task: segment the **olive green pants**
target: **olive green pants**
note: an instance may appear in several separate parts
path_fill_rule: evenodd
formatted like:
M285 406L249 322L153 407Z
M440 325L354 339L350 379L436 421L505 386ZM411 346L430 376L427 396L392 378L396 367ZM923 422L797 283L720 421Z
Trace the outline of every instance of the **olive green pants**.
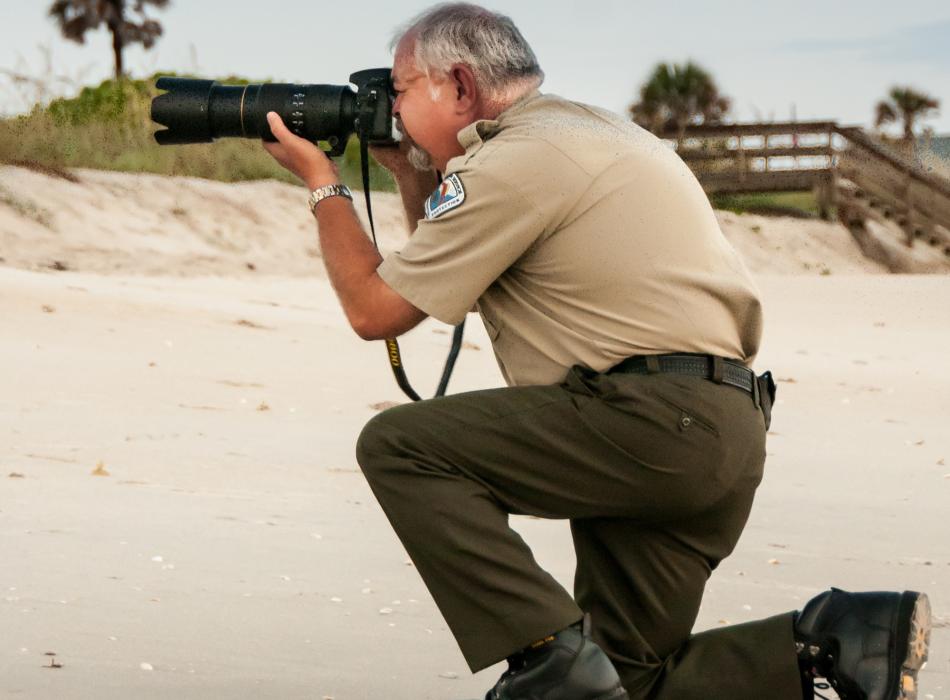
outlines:
M749 395L733 387L683 375L603 375L575 367L562 385L506 388L468 393L396 407L374 417L363 430L357 446L357 458L376 496L442 612L473 672L480 670L591 613L594 637L613 661L631 698L801 700L801 689L794 647L792 613L690 636L709 574L734 548L747 519L765 460L765 420ZM509 513L570 520L577 560L574 597L538 566L525 542L508 525Z

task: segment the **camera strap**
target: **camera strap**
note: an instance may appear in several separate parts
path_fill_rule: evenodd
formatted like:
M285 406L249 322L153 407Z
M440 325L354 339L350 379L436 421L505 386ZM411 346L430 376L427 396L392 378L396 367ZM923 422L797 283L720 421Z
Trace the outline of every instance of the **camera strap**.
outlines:
M411 385L404 370L398 342L394 338L385 340L389 361L396 381L401 390L413 401L420 401L421 398ZM461 348L465 324L464 320L454 328L452 344L434 397L444 396L447 390L448 384ZM368 143L366 138L359 138L362 183L368 218L374 246L379 250L372 213L370 192Z

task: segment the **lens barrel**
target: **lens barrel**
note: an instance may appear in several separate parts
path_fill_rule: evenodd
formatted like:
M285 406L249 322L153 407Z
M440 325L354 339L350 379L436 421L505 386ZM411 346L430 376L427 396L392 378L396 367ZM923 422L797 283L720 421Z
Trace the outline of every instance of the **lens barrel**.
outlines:
M313 142L327 141L332 148L345 141L353 131L357 112L357 94L350 86L280 84L274 83L234 86L222 85L210 80L163 77L156 82L156 88L169 91L153 99L151 107L151 120L169 128L155 132L156 141L161 145L209 142L222 137L242 137L275 141L265 117L269 111L277 112L292 132Z

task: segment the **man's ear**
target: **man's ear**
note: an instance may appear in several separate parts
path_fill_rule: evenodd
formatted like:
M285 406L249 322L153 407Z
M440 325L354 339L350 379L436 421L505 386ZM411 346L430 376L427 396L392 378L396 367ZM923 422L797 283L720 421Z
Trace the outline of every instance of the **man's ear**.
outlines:
M450 71L451 84L452 88L455 92L456 106L456 112L461 114L472 110L476 105L479 99L478 89L474 74L469 66L462 64L454 64Z

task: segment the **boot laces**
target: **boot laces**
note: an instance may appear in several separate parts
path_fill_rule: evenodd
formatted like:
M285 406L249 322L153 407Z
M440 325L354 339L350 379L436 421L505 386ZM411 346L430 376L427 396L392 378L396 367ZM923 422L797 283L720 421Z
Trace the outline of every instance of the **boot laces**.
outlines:
M813 681L813 688L814 696L823 700L833 700L827 696L816 691L821 690L836 690L837 681L835 675L835 670L833 660L834 648L826 642L819 645L810 645L813 652L810 659L811 667L808 673L813 679L820 676L830 682L823 682Z

